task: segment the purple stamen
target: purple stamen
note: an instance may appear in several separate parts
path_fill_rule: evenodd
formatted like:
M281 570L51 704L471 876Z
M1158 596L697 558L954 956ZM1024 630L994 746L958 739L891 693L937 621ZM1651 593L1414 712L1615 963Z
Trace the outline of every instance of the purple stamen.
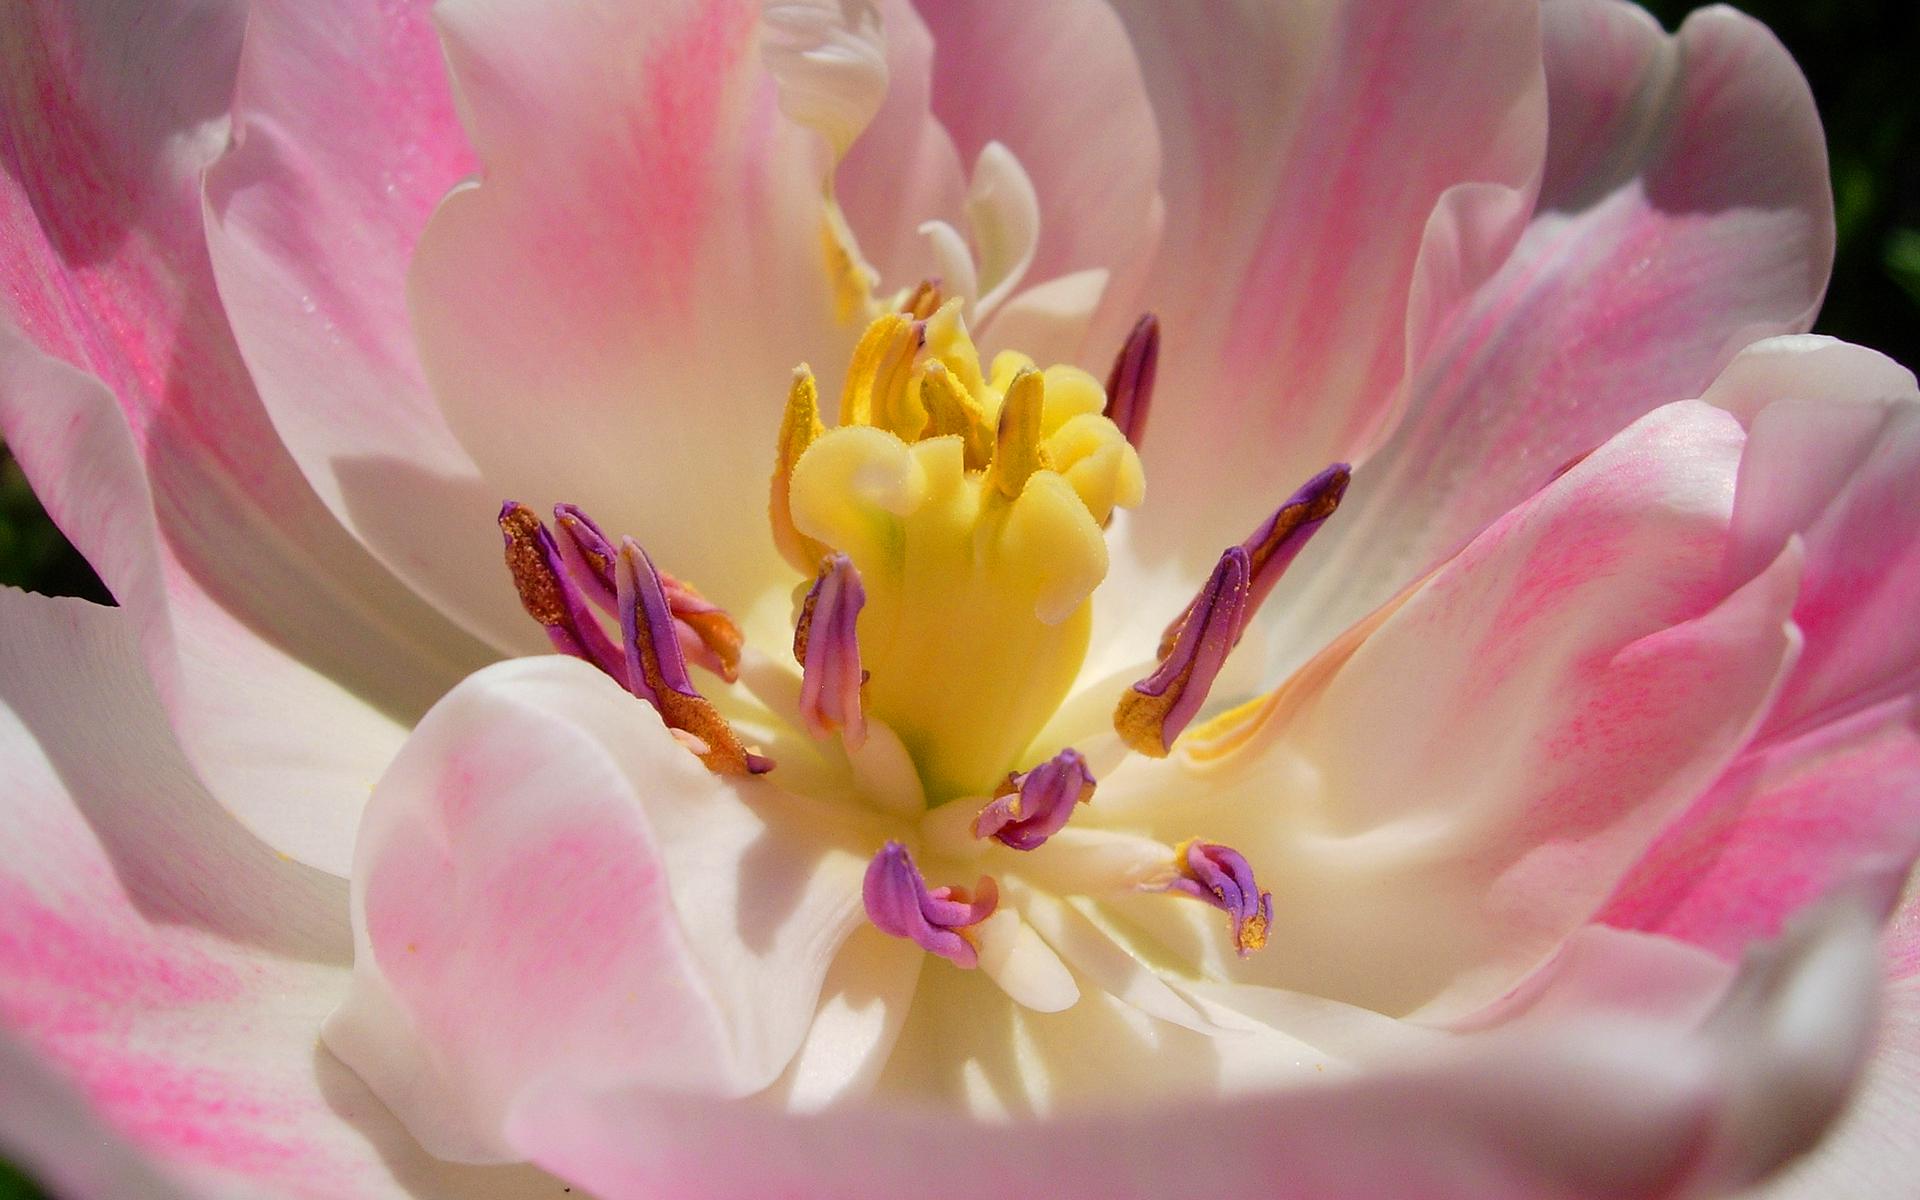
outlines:
M906 848L898 841L888 841L875 856L866 871L862 893L869 918L878 929L893 936L910 939L931 953L937 954L966 969L978 965L978 950L965 929L987 919L997 908L998 889L991 878L982 876L971 896L965 889L941 887L929 890Z
M1348 463L1334 463L1305 483L1242 543L1251 563L1249 611L1256 611L1272 591L1286 569L1341 502L1352 476Z
M1220 844L1191 839L1176 849L1171 873L1167 878L1143 885L1148 890L1171 892L1194 897L1230 915L1236 951L1242 958L1265 946L1271 923L1271 894L1259 889L1251 867L1239 852Z
M586 660L620 681L625 678L622 657L587 606L586 599L573 574L567 568L562 547L530 508L518 502L504 502L497 520L504 536L506 564L525 610L544 627L556 652Z
M658 703L658 683L689 697L699 695L688 673L671 611L658 573L640 545L633 538L624 538L618 555L616 573L617 595L630 691Z
M629 690L653 704L669 727L692 737L694 750L711 769L726 774L760 774L772 769L772 761L745 748L724 719L696 689L688 673L671 612L659 574L639 544L631 538L623 538L615 563L616 591L624 645L624 672Z
M974 820L972 828L976 838L991 837L1016 850L1031 851L1066 826L1077 804L1090 802L1097 784L1081 754L1068 747L1051 759L1024 773L1012 773Z
M706 600L694 587L663 571L658 572L662 589L677 626L677 636L685 659L733 682L737 677L743 637L726 611ZM560 552L585 594L610 615L619 617L615 572L616 549L600 527L574 504L560 504L555 506L555 524Z
M1320 472L1300 488L1240 544L1249 559L1250 572L1248 616L1259 609L1297 555L1339 505L1351 480L1350 466L1337 462ZM1164 659L1192 608L1191 604L1163 632L1159 653Z
M598 525L575 505L563 503L555 506L554 515L558 543L565 561L588 596L609 615L618 617L615 572L616 548Z
M858 573L848 555L837 553L826 558L803 602L793 644L794 657L804 669L799 711L807 728L815 737L826 738L838 730L848 750L860 748L867 736L861 688L866 680L856 634L857 618L867 599Z
M1160 333L1157 318L1152 312L1140 317L1125 340L1114 361L1107 380L1107 404L1105 414L1119 429L1136 450L1140 447L1150 407L1157 368Z
M1199 712L1212 685L1241 634L1247 617L1251 569L1247 550L1237 546L1227 549L1186 615L1158 669L1123 693L1114 715L1115 729L1131 748L1153 757L1165 757L1174 741Z

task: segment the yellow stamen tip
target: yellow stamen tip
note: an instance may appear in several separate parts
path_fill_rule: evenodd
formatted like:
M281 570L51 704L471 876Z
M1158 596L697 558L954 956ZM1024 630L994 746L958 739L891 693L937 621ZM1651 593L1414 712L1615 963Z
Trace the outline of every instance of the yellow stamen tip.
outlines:
M857 345L842 394L839 418L840 426L869 425L884 428L909 439L917 437L926 420L910 387L914 360L925 341L925 326L907 314L895 312L882 315L871 323Z
M775 467L770 484L769 513L771 526L776 545L783 557L797 569L810 574L818 562L830 552L825 546L798 531L794 525L791 507L791 482L795 466L804 452L826 432L819 413L817 385L809 368L803 364L795 370L778 435Z
M1039 371L1027 367L1017 373L1010 382L1001 408L993 456L989 469L989 479L995 490L1006 499L1018 498L1035 471L1051 468L1050 458L1042 442L1045 395L1044 379Z
M921 399L929 417L922 437L959 436L963 443L966 469L983 470L991 459L994 432L979 403L963 389L943 362L932 360L925 364L920 382Z

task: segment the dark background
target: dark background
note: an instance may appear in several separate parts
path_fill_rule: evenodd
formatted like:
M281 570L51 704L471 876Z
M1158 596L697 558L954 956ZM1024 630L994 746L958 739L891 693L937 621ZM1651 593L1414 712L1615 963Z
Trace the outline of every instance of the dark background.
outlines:
M1920 4L1913 0L1747 0L1738 6L1769 24L1801 64L1811 84L1829 137L1838 230L1838 251L1830 292L1816 330L1884 351L1909 367L1920 367L1920 80ZM110 599L86 565L45 518L12 458L0 447L0 583L49 593L79 595L105 602ZM38 1195L29 1182L0 1162L0 1200L31 1200ZM1645 0L1647 6L1671 29L1696 5L1678 0Z

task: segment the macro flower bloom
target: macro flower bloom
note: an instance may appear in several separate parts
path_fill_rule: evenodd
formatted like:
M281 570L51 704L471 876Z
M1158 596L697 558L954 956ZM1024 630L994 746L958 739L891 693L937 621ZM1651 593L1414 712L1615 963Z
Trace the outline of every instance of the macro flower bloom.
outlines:
M118 609L0 593L0 750L10 787L0 852L0 1143L69 1196L949 1196L1600 1196L1893 1194L1914 1171L1920 963L1909 874L1920 844L1920 395L1911 374L1872 351L1806 335L1831 265L1832 219L1819 126L1798 70L1761 26L1714 8L1670 34L1617 0L1316 0L1312 3L475 0L342 6L257 2L27 6L6 27L0 428L51 512L112 588Z

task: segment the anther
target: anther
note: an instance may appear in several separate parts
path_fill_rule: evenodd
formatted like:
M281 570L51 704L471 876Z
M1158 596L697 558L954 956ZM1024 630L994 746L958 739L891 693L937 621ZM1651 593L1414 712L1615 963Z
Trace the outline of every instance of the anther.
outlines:
M988 481L999 494L1008 499L1018 499L1032 474L1050 466L1042 440L1044 405L1044 384L1041 371L1025 367L1017 373L1007 387L1000 413L992 460L988 469Z
M734 683L744 640L737 625L725 610L707 600L694 586L660 570L660 577L670 610L676 620L676 633L686 659ZM614 569L616 551L600 527L576 505L562 503L554 508L556 540L570 573L585 594L613 617L619 618Z
M978 965L978 947L968 929L989 917L997 907L998 893L992 878L982 876L973 892L951 886L928 889L921 874L904 845L891 840L872 858L863 881L863 898L870 921L885 934L908 939L966 969Z
M862 689L866 679L856 635L857 618L867 598L858 573L848 555L836 553L826 558L803 602L793 642L793 654L804 670L799 711L811 734L824 739L838 731L849 751L859 749L867 735Z
M899 306L899 311L918 320L924 321L935 313L943 302L941 280L935 276L923 280L903 298Z
M1339 505L1350 483L1351 471L1347 464L1337 463L1322 470L1300 488L1241 543L1250 563L1248 616L1259 609L1292 562ZM1163 658L1169 651L1192 606L1164 630L1158 654Z
M588 661L622 682L625 674L622 657L589 609L581 588L567 567L560 545L529 506L510 500L503 504L497 519L504 538L506 564L525 611L544 627L551 643L557 652Z
M730 683L738 680L738 668L744 644L744 635L728 612L706 599L693 585L661 570L659 575L684 656Z
M1114 728L1131 749L1153 757L1166 757L1173 742L1198 713L1212 685L1241 634L1248 612L1250 565L1246 549L1237 546L1225 551L1204 587L1189 608L1157 670L1124 692L1114 713Z
M809 573L830 550L825 545L799 532L792 519L791 500L791 482L795 465L806 450L826 432L819 413L817 386L811 371L804 365L795 370L778 435L775 466L770 485L769 516L776 546L782 555L796 570Z
M1145 313L1138 319L1116 356L1106 382L1106 415L1136 449L1140 447L1149 412L1157 369L1160 335L1157 317L1152 313Z
M1349 464L1336 463L1321 471L1303 485L1241 544L1250 557L1250 610L1257 610L1276 585L1288 566L1341 503L1351 479Z
M1034 850L1066 825L1077 805L1091 801L1097 784L1082 755L1068 747L1051 759L1025 772L1010 773L989 803L976 816L971 827L975 838L994 838L1010 848L1023 851Z
M925 422L925 412L911 412L915 402L909 387L914 360L926 339L925 323L900 313L887 313L870 324L856 347L842 395L839 417L839 426L870 425L890 430L907 439L918 435Z
M567 566L586 594L606 612L617 617L614 563L617 551L598 525L575 505L563 503L554 508L556 538Z
M921 438L952 435L962 437L965 468L970 471L985 469L992 457L995 433L976 399L968 394L944 363L934 358L925 364L920 382L921 400L927 412L927 423Z
M1198 899L1228 914L1232 920L1232 934L1238 956L1244 957L1266 946L1272 915L1271 894L1258 888L1251 866L1239 852L1220 844L1191 838L1176 848L1171 866L1163 875L1140 885L1145 890L1175 893Z
M695 688L686 667L674 620L660 576L637 542L624 538L616 560L617 599L625 650L626 683L630 691L653 704L669 728L687 736L682 738L710 769L720 774L759 774L771 769L773 762L744 748L726 721Z

